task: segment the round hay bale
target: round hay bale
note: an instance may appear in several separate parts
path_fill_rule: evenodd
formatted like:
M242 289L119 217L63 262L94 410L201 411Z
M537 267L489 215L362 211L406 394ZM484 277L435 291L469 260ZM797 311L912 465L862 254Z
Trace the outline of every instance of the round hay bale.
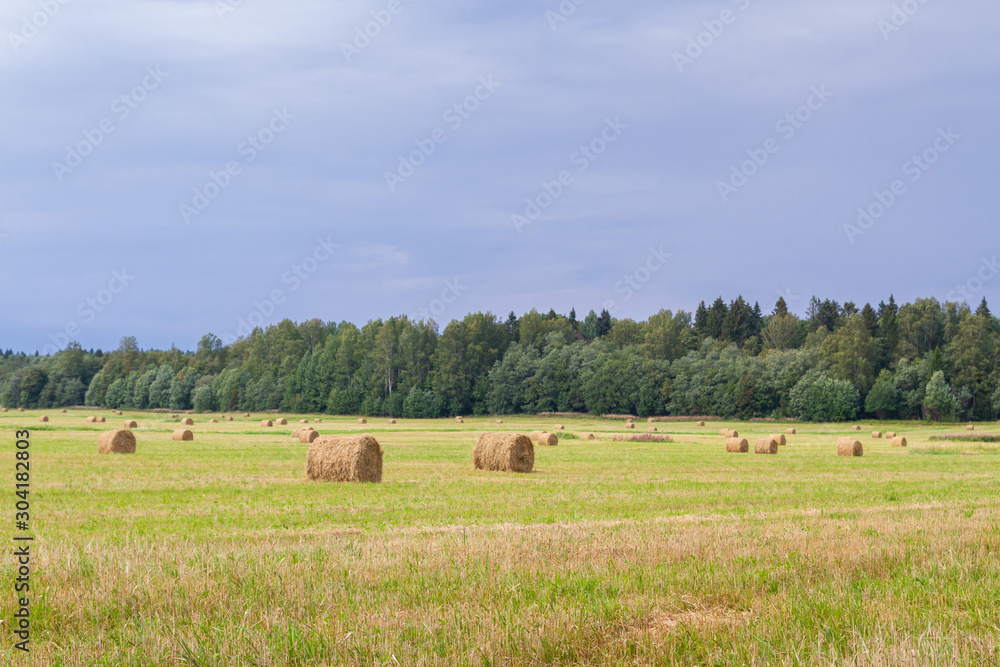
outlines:
M633 429L635 428L635 424L632 422L628 422L625 424L625 428L628 429Z
M565 430L565 427L566 426L557 424L557 425L554 426L554 430Z
M98 445L98 454L132 454L136 452L136 439L133 433L128 430L114 430L103 433L99 438Z
M543 432L539 437L537 441L540 446L558 446L558 437L553 433L547 433Z
M217 421L219 420L212 418L209 423L214 424L220 423Z
M193 441L194 437L193 433L189 430L183 429L178 429L173 432L172 436L172 440L177 441Z
M888 432L885 434L885 438L890 439L895 438L896 436L896 432Z
M394 419L390 419L388 423L391 425L394 425L398 422Z
M298 435L298 439L300 443L310 444L320 437L320 433L311 428L306 429L302 429Z
M18 412L21 413L25 412L25 408L22 407L18 409Z
M464 423L464 419L460 417L456 418L456 423Z
M728 437L729 432L730 434L730 429L722 428L724 429L720 429L719 434L721 436Z
M970 424L966 426L966 429L970 431L974 431L975 430L975 426Z
M49 418L50 417L42 415L44 416L40 416L38 421L44 423L45 423L49 422Z
M314 418L314 423L321 423L322 421L322 419L320 418L316 418L315 420Z
M279 418L276 422L276 424L280 426L284 426L288 424L288 422L286 418Z
M85 418L85 423L95 423L97 422L97 418L93 416L92 416Z
M482 470L527 473L532 471L534 462L534 447L531 440L526 435L515 433L498 433L494 432L481 434L474 445L473 460L475 468Z
M6 408L0 408L0 412L6 413L9 410Z
M787 446L787 439L785 434L771 434L769 437L774 439L778 441L779 446Z
M774 438L769 436L769 437L758 439L755 444L755 454L769 454L773 455L778 453L778 441Z
M499 424L503 424L503 420L496 420L496 423Z
M244 413L243 417L246 418L248 418L252 415L249 413Z
M634 422L633 418L629 418L631 417L627 418L626 417L625 422L626 424L630 423L634 423Z
M232 416L229 416L225 418L225 421L230 422L234 421Z
M98 422L101 423L106 423L106 418L102 416L103 417L98 418Z
M891 446L896 447L900 447L904 448L908 446L907 438L903 437L894 437L891 442Z
M852 427L852 430L857 431L861 431L862 429L861 425L856 425Z
M791 435L796 435L798 431L794 428L789 428L787 429L786 430L786 434Z
M131 429L138 428L138 426L137 422L133 420L130 420L125 422L125 426L124 424L125 429Z
M357 420L357 423L362 425L367 424L367 420L363 418Z
M299 420L300 425L301 424L305 424L309 423L309 420L307 419L303 419Z
M378 483L382 480L383 453L379 444L373 437L367 435L351 436L350 437L326 436L316 438L312 443L307 454L306 470L308 478L315 481L340 482L365 482Z
M65 414L66 412L67 414L68 410L64 408L64 409L61 410L61 413Z
M181 421L181 425L186 426L193 426L194 424L194 420L190 418L186 418Z
M655 423L655 419L653 417L649 417L648 419L647 417L647 423L651 423L649 424Z
M860 441L850 438L841 438L838 444L838 456L849 457L859 457L863 456L863 446Z
M171 419L175 419L179 417L179 415L177 414L171 414L170 417Z
M875 439L879 439L883 438L883 433L880 431L873 431L872 434L872 438Z
M726 453L749 453L749 443L747 439L743 438L729 438L726 442Z
M647 428L647 433L653 433L658 431L657 427L651 427Z
M703 427L707 425L706 424L704 421L700 421L695 424L699 427Z
M261 427L273 427L273 422L270 420L263 420L259 423Z
M588 441L594 441L595 439L595 435L591 433L587 433L583 438L583 440Z

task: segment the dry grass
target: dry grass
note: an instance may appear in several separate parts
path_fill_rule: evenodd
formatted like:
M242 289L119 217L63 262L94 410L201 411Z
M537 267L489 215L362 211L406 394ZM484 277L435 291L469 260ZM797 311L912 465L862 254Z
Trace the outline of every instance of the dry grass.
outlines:
M98 454L105 454L114 453L119 454L134 454L136 451L136 439L133 433L128 430L115 430L101 434L98 443Z
M367 435L357 436L326 436L315 439L312 443L307 454L306 471L308 478L315 481L334 482L362 482L377 483L382 481L383 451L375 438Z

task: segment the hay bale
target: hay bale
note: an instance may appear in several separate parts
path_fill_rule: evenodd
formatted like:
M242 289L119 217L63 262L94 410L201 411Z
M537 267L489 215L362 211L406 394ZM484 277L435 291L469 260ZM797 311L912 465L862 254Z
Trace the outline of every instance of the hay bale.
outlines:
M114 430L101 434L98 443L98 454L132 454L136 452L136 439L133 433L128 430Z
M503 424L503 420L496 420L496 423L499 424Z
M594 441L595 439L595 435L591 433L587 433L583 438L583 440L588 441Z
M655 423L655 419L653 417L649 417L647 420L647 423L651 423L649 424Z
M261 427L273 427L273 422L270 420L263 420L259 423Z
M363 425L367 424L367 420L363 418L359 419L357 421L358 424Z
M398 422L394 419L390 419L388 423L391 425L394 425Z
M896 436L896 432L888 432L885 434L885 438L890 439L895 438Z
M724 429L720 429L719 434L721 436L727 437L730 431L729 429L723 428Z
M772 434L768 437L776 439L779 446L787 446L787 439L785 434Z
M747 439L743 438L729 438L726 442L726 453L749 453L749 443Z
M233 421L233 417L231 416L225 418L225 421L231 422Z
M857 431L861 431L862 429L861 425L856 425L852 427L852 430Z
M97 422L98 421L100 423L106 423L106 418L102 416L103 417L98 418Z
M212 418L209 423L214 424L220 423L217 421L219 420Z
M288 422L286 418L279 418L276 422L277 425L281 426L285 426L289 423Z
M248 418L252 415L249 413L244 413L243 417L246 418Z
M85 418L85 423L95 423L97 422L97 418L93 416L92 416Z
M186 426L193 426L194 424L194 420L190 418L186 418L181 421L181 425Z
M460 417L456 418L456 423L462 424L463 422L464 424L464 419Z
M892 447L900 447L904 448L908 446L907 438L903 437L893 437L891 443Z
M306 429L302 429L298 435L298 439L300 443L310 444L320 437L319 432L311 428Z
M322 421L322 419L320 418L316 418L315 420L314 418L314 423L321 423Z
M695 424L699 427L703 427L707 425L706 424L704 421L700 421Z
M880 431L873 431L872 434L872 438L875 439L879 439L883 438L883 433Z
M18 412L21 413L25 412L25 408L22 407L18 409Z
M175 419L179 417L179 415L177 414L171 414L170 417L171 419Z
M859 457L863 456L863 446L861 442L852 438L841 438L838 443L838 456L851 457Z
M494 432L481 434L475 444L473 455L474 466L478 469L482 470L527 473L533 469L534 459L534 447L531 440L526 435L515 433L498 433Z
M755 443L755 454L769 454L773 455L778 453L778 441L774 438L769 436L764 438L758 439Z
M538 440L538 444L541 446L558 446L558 438L556 434L552 433L543 433L541 437Z
M565 430L565 427L566 426L557 424L558 425L554 425L554 430Z
M61 410L61 413L65 414L66 412L67 414L68 410L64 408L64 409Z
M125 422L125 426L124 424L125 429L129 429L138 428L138 426L137 422L133 420L130 420Z
M378 483L382 480L383 453L379 443L373 437L365 435L348 437L330 436L318 437L312 442L307 455L306 470L308 478L315 481L342 482L365 482Z
M300 425L301 424L305 424L309 423L309 420L307 419L303 419L299 420Z
M6 408L0 408L0 412L6 413L9 410Z
M791 435L796 435L798 431L794 428L789 428L787 429L786 430L786 434Z
M635 424L632 422L628 422L625 424L625 428L628 429L633 429L635 428Z
M970 431L974 431L975 430L975 426L970 424L966 426L966 429Z
M45 423L49 422L49 418L50 417L42 415L44 416L40 416L38 421L44 423Z
M172 436L172 440L177 441L193 441L194 437L193 433L189 430L183 429L178 429L173 432Z
M651 427L647 428L647 433L653 433L658 431L657 427Z

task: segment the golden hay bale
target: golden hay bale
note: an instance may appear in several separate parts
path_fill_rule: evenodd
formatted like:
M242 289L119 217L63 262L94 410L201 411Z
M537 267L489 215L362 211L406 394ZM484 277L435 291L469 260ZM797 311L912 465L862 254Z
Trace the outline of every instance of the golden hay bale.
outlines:
M190 418L186 418L181 421L181 425L186 426L193 426L194 424L194 420Z
M880 431L873 431L872 434L872 438L875 439L879 439L883 438L883 433Z
M769 437L774 439L778 441L779 446L787 446L787 439L785 434L771 434Z
M566 426L557 424L558 425L554 425L554 430L565 430L565 427Z
M547 433L543 432L536 442L541 446L558 446L558 438L556 434L552 433Z
M22 407L18 409L18 412L22 413L25 412L25 408Z
M797 430L794 428L790 428L786 429L786 434L790 435L794 435L797 434Z
M183 429L178 429L173 432L172 436L172 440L177 441L193 441L194 437L193 433L189 430Z
M217 421L219 420L212 418L209 423L214 424L220 423Z
M313 422L317 423L321 423L322 421L322 419L321 418L317 418L313 420L315 421Z
M279 418L276 422L277 425L284 426L288 424L288 422L286 418Z
M179 417L179 415L177 414L171 414L170 417L171 419L175 419Z
M515 433L498 433L494 432L481 434L475 444L473 455L474 466L481 470L513 472L523 473L532 472L534 461L534 447L531 440L526 435Z
M583 440L587 441L591 441L595 440L595 435L591 433L587 433L583 438Z
M724 429L720 429L719 434L721 436L728 436L728 435L730 431L729 429L723 428Z
M243 417L246 418L248 418L252 415L249 413L244 413Z
M233 417L231 416L225 418L225 421L231 422L233 421Z
M461 424L464 423L464 419L460 417L459 416L456 420L456 424L457 423Z
M703 427L707 425L706 424L704 421L700 421L695 424L699 427Z
M301 424L305 424L309 423L309 420L307 419L303 419L299 420L300 425Z
M85 418L85 423L95 423L97 422L97 418L93 416L92 416Z
M657 427L649 427L648 429L647 427L647 432L650 433L656 432L658 431Z
M904 448L908 446L908 443L906 437L893 437L891 443L892 447L902 447Z
M633 423L634 423L634 420L631 418L626 418L625 422L626 424Z
M542 431L532 431L529 436L532 442L537 442L537 440L545 433Z
M39 422L45 423L49 422L49 417L44 415L39 417Z
M137 422L133 420L130 420L125 422L125 429L129 429L138 428L138 426Z
M105 454L114 453L121 454L132 454L136 452L136 439L133 433L128 430L113 430L102 434L99 438L98 445L98 454Z
M653 417L649 417L647 420L647 423L655 423L655 419Z
M390 419L388 423L391 425L394 425L398 422L394 419Z
M840 438L838 444L838 456L851 457L859 457L863 456L863 446L861 442L852 438Z
M966 429L970 431L974 431L975 430L975 426L970 424L966 426Z
M896 437L896 432L886 432L885 434L885 438L890 439L891 439Z
M320 437L320 433L310 428L308 429L302 429L298 435L298 439L300 443L310 444L318 438Z
M367 424L367 420L363 418L357 420L357 423L362 425Z
M6 408L0 408L0 412L6 413L9 410Z
M852 428L852 430L857 431L861 431L862 429L861 425L854 425Z
M628 422L625 424L625 428L628 429L633 429L635 428L635 424L632 422Z
M503 424L503 420L496 420L496 423L499 424Z
M726 442L726 453L749 453L749 443L747 439L743 438L729 438Z
M774 438L769 436L758 440L755 443L755 454L778 454L778 441Z
M273 422L270 420L263 420L259 423L261 427L273 427Z
M311 444L307 454L306 471L309 479L317 481L342 482L382 482L383 452L377 440L368 435L346 437L336 436L325 436L316 438Z
M61 413L65 413L64 414L68 412L68 410L64 408L64 409L61 410Z
M96 420L100 423L104 423L106 422L106 418L102 416L103 417L98 418L98 420Z

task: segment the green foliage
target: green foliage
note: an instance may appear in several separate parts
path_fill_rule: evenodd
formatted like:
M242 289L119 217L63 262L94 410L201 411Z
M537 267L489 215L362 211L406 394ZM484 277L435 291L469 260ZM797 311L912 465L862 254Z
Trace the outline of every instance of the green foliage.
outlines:
M894 384L892 373L884 369L867 396L865 406L867 412L877 414L879 419L885 419L896 415L900 407L900 395Z
M860 396L856 388L849 382L831 379L823 371L811 370L801 379L792 390L790 396L790 408L794 416L805 421L814 421L833 422L854 420L857 416Z
M954 418L960 407L959 400L955 393L945 380L944 371L937 371L933 375L927 385L923 405L926 417L936 420L949 420Z

